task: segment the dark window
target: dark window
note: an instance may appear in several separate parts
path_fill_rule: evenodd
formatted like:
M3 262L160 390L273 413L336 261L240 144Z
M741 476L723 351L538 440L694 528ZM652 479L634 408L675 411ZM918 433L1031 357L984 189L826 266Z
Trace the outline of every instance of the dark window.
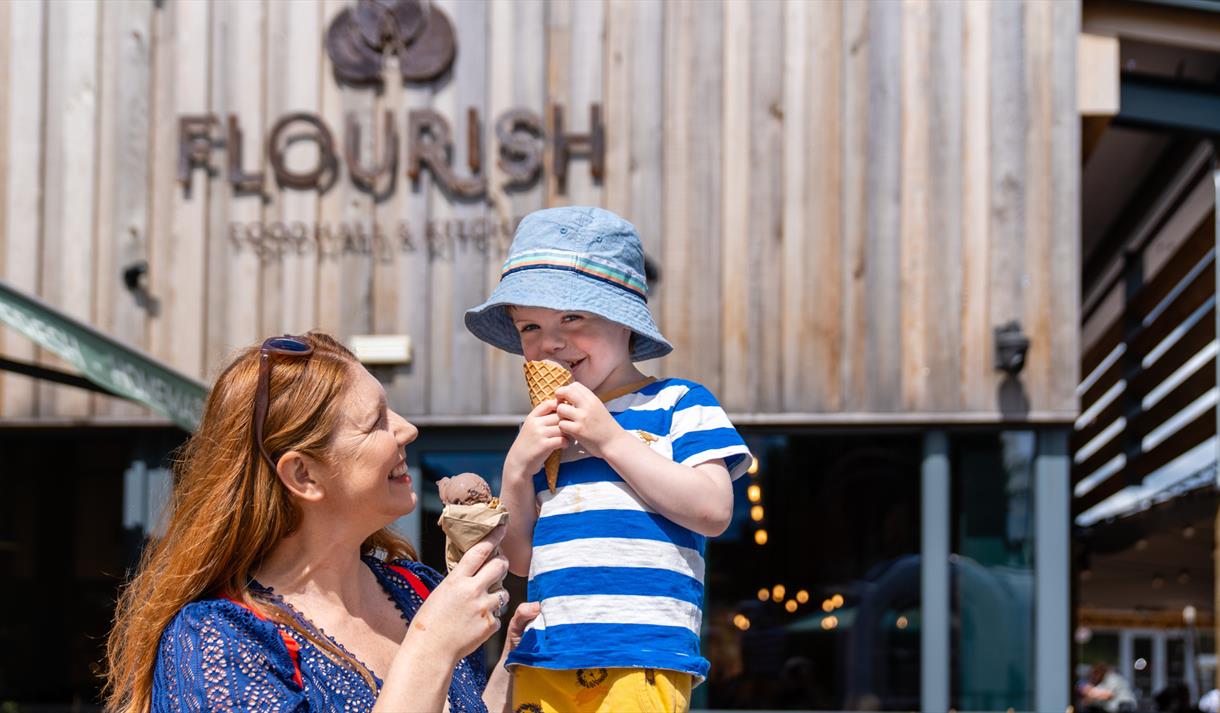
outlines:
M703 650L712 665L708 683L695 690L694 706L711 708L912 710L919 708L920 654L920 481L923 439L918 435L783 435L751 438L751 447L760 458L759 471L736 481L734 522L725 534L709 543ZM758 530L767 532L765 545L755 541ZM759 486L758 502L752 502L750 486Z

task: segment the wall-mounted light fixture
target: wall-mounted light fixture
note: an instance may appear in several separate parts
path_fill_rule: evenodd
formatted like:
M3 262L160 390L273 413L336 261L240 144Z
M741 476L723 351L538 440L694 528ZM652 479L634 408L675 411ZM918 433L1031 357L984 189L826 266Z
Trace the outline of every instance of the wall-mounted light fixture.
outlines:
M1004 325L995 328L995 369L1003 371L1014 377L1023 369L1027 352L1030 346L1030 340L1023 334L1019 321L1013 320Z
M380 334L378 335L351 335L348 345L361 363L367 365L406 365L411 363L412 357L411 341L408 335L402 334Z

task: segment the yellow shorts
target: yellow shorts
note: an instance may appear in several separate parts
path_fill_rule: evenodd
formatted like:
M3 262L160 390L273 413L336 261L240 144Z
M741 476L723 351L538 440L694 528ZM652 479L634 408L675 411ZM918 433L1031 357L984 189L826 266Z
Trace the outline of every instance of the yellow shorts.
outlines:
M659 669L607 668L567 670L549 670L518 665L514 667L511 713L686 713L689 709L692 678L689 674Z

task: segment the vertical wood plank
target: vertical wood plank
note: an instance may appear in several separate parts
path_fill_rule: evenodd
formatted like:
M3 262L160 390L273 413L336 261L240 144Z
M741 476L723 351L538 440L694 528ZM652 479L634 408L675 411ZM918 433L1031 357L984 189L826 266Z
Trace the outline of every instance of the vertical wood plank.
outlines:
M786 49L784 42L784 6L781 0L767 0L751 4L754 31L750 39L749 156L752 189L750 219L746 237L749 242L749 275L737 274L735 289L748 288L752 296L749 312L750 352L759 361L749 371L750 393L740 409L772 413L781 411L782 377L782 335L776 315L783 312L781 292L781 254L783 234L783 159L784 151L783 94L784 86L783 71ZM725 129L725 141L742 140ZM726 272L737 271L726 257ZM825 31L836 32L838 27L832 26ZM730 291L724 299L732 299Z
M558 104L564 106L566 123L571 127L572 107L572 69L570 63L572 52L572 0L551 0L546 4L547 90L547 103L545 120L549 137L555 136L550 110L551 105ZM553 165L553 141L548 141L545 154L546 207L571 204L570 191L565 195L559 192L558 183L550 169Z
M353 184L346 167L341 164L341 181L321 198L330 233L331 246L324 257L320 255L318 315L342 341L354 334L366 334L372 331L373 274L375 257L371 249L377 216L376 197ZM325 85L326 99L325 108L328 124L333 127L344 126L348 116L354 116L361 127L361 155L371 162L375 151L381 147L383 128L377 110L385 100L364 88L341 86L329 81ZM392 66L383 70L388 82L397 82ZM406 169L399 163L399 179ZM406 121L400 121L399 128L405 131ZM400 92L397 88L386 91Z
M8 3L5 9L8 20L5 45L7 125L4 137L7 168L4 172L4 233L3 278L18 289L38 295L40 286L39 252L44 239L42 213L44 144L43 127L45 103L44 84L46 68L46 4L31 3ZM38 408L36 382L26 377L6 374L0 377L3 381L1 415L8 418L32 417ZM0 330L0 347L9 358L30 362L35 360L37 352L33 342L5 327Z
M688 346L691 342L692 329L685 317L689 296L689 282L686 255L687 237L691 229L690 168L691 144L687 121L691 111L691 75L688 57L691 50L691 25L696 9L690 2L670 2L665 4L664 27L664 105L663 124L664 146L663 187L665 198L663 209L663 242L660 262L664 287L660 295L659 326L676 350L658 362L658 373L693 377Z
M807 134L810 123L808 114L812 101L805 76L816 66L806 60L810 49L812 10L825 5L813 5L797 0L787 0L784 5L784 48L782 112L783 120L783 142L788 154L781 156L783 201L780 282L781 302L790 307L775 314L781 336L782 410L795 410L823 401L825 389L838 387L838 372L826 379L826 351L836 346L825 341L811 339L802 305L802 290L807 281L803 269L806 240L803 198L807 189L806 169L812 168L804 156L814 137ZM821 368L822 379L815 378L810 371ZM804 349L810 349L807 369ZM795 161L789 157L794 152L799 153ZM822 279L828 278L823 267ZM823 392L815 391L820 383Z
M374 189L370 213L373 241L368 257L368 300L366 308L368 331L375 334L388 334L399 333L400 270L398 263L400 255L394 240L397 218L393 204L393 197ZM389 109L396 119L400 119L407 89L402 81L396 56L387 63L384 88L374 97L372 111L357 118L361 125L362 155L370 165L381 160L387 147L384 132L384 114ZM388 389L402 376L406 376L410 367L378 367L374 372ZM407 145L401 141L406 124L404 120L400 124L400 151ZM350 182L351 178L344 165L342 180ZM333 297L320 295L320 301L330 301Z
M650 286L649 305L655 319L659 318L666 282L664 269L660 263L663 252L664 156L665 151L663 114L665 107L663 66L665 47L665 8L663 3L633 3L633 26L631 30L630 73L630 102L631 122L629 174L630 192L630 219L639 231L644 251L661 270L660 279ZM657 370L659 363L644 369L650 372Z
M210 377L226 364L233 350L263 339L257 306L261 302L261 259L258 249L246 239L248 230L261 231L263 220L263 192L235 192L224 170L214 179L209 207L208 322L205 349L207 372ZM266 191L270 183L264 143L268 118L263 112L266 74L263 70L265 53L266 7L262 2L217 3L213 20L213 56L212 91L213 109L225 134L225 166L235 146L227 144L227 123L230 115L237 117L242 135L241 170L264 175L262 190Z
M868 379L865 357L867 348L868 291L865 278L868 266L867 241L870 205L865 157L869 155L869 103L870 19L871 5L864 3L844 4L843 131L843 227L842 276L843 321L842 358L838 363L841 371L844 406L850 410L865 410L870 405Z
M464 312L485 300L488 268L486 254L477 231L478 222L486 219L489 213L484 200L453 202L452 215L462 224L453 258L454 284L452 308L445 317L451 331L455 360L449 373L451 388L460 395L454 405L454 413L475 414L486 412L487 390L469 385L481 383L477 375L485 373L487 353L486 345L464 327ZM455 106L446 114L455 118L455 136L468 135L468 110L473 107L481 117L488 117L488 7L486 3L456 3L453 7L455 24L468 33L463 39L464 54L455 68ZM459 147L454 153L455 164L462 174L468 174L471 147L466 141L457 141ZM480 173L486 176L490 156L484 147Z
M421 236L426 219L426 208L416 217L404 206L416 199L405 173L408 115L417 95L428 91L414 86L404 86L395 56L386 64L384 88L374 97L358 97L368 91L351 88L343 90L343 103L360 102L368 106L361 110L348 110L360 126L360 154L365 166L379 165L387 151L384 122L386 111L391 111L399 141L393 175L382 178L372 191L350 196L352 201L367 205L375 235L381 235L368 259L359 261L353 256L323 258L319 271L334 271L335 264L356 269L351 273L358 284L363 274L367 287L356 287L358 293L367 294L363 311L356 302L346 308L352 311L351 329L386 334L405 334L412 339L413 360L418 357L424 332L415 330L404 316L411 308L421 312L427 282L427 274L413 275L405 264L422 251L417 236ZM418 363L391 367L380 367L373 372L383 381L390 407L404 414L421 407L423 401L418 392L424 381L418 370ZM341 275L334 275L335 284L319 292L319 314L344 301ZM328 3L323 25L328 27L334 15L344 7L344 3ZM400 228L408 229L413 251L405 251ZM323 83L333 83L331 65L327 57ZM344 164L342 181L351 184L350 172ZM425 291L419 290L421 278Z
M120 276L127 267L147 258L149 143L149 96L151 72L151 30L152 6L139 0L120 0L103 4L99 75L97 217L96 324L100 330L139 350L147 348L147 321L150 307L125 286ZM94 411L97 415L129 416L150 414L149 409L124 400L95 396Z
M66 313L87 323L94 321L94 264L97 251L95 240L97 141L98 44L100 7L95 1L70 4L52 3L48 5L48 25L57 29L48 36L47 51L56 60L47 64L46 167L44 194L44 242L42 254L42 297ZM78 389L42 384L39 407L42 415L86 416L90 408L90 394ZM45 362L62 369L60 360L49 358Z
M751 78L750 49L752 8L744 3L729 2L723 5L723 79L722 114L724 143L722 149L723 200L719 203L723 228L721 245L725 268L719 275L719 292L724 296L720 324L723 338L707 345L718 344L722 352L723 372L723 391L719 395L722 404L731 411L748 410L748 403L753 390L750 375L758 373L760 351L751 344L751 303L758 302L757 294L761 289L751 269L751 241L757 237L752 228L751 206L756 196L752 190L750 156L750 108Z
M719 279L723 265L721 257L723 234L719 207L723 198L722 186L723 134L722 130L723 90L720 63L707 60L719 55L724 33L724 14L716 12L707 12L700 5L693 16L690 54L682 60L690 64L691 98L688 128L694 150L690 153L689 182L690 232L682 237L683 269L688 270L687 289L689 297L684 314L696 339L674 347L690 352L690 377L704 384L715 394L723 392L722 352L714 347L722 341L720 313L728 295L722 294Z
M649 305L662 332L666 334L660 307L664 300L668 272L661 266L663 237L662 212L664 77L663 70L665 19L664 3L610 0L606 8L606 40L603 112L607 143L604 206L630 220L638 230L645 253L661 270L660 279L649 284ZM663 368L663 361L640 366L648 374Z
M603 113L606 135L605 182L603 189L604 207L627 218L632 219L631 184L632 163L633 110L640 102L633 101L634 79L632 55L636 19L644 8L644 4L627 0L605 0L605 47L603 83Z
M1024 61L1026 76L1024 99L1026 105L1027 127L1024 137L1025 165L1024 194L1025 204L1024 247L1022 279L1022 325L1032 341L1021 377L1027 388L1031 404L1044 409L1049 404L1051 364L1053 360L1052 322L1065 317L1051 312L1051 294L1055 288L1051 281L1053 275L1051 261L1051 203L1049 173L1052 165L1050 132L1052 119L1051 7L1048 3L1030 2L1024 5L1025 36Z
M970 278L964 273L962 218L964 188L962 158L964 151L963 124L963 2L932 2L930 6L930 67L928 103L930 131L928 217L929 240L928 265L939 267L927 271L925 311L927 370L926 382L927 396L921 410L945 412L960 408L960 388L963 293L963 281Z
M962 166L962 257L963 291L961 317L961 356L959 402L962 408L975 412L993 409L995 404L991 385L990 280L990 236L991 184L989 144L990 140L990 16L992 5L985 3L965 3L963 11L962 91L963 133L961 158Z
M863 355L866 376L864 386L867 408L883 413L897 410L901 404L901 372L903 355L901 351L900 233L901 209L901 115L902 5L894 3L870 6L869 31L869 111L867 123L866 188L869 204L862 280L865 292L865 351Z
M149 242L152 295L163 303L157 317L150 322L150 345L153 355L191 376L203 378L205 290L208 182L202 171L194 171L189 193L176 183L177 117L209 113L209 84L210 41L208 31L191 31L187 28L210 28L210 5L202 0L186 0L157 9L155 17L154 85L155 127L152 184L154 232Z
M1025 21L1022 4L1000 3L990 7L990 136L989 151L991 168L989 188L992 205L989 213L990 255L990 308L987 330L988 353L992 343L991 328L1022 317L1022 282L1026 272L1025 257L1026 201L1025 139L1028 123L1024 94L1026 82L1024 65ZM998 406L1003 410L1020 412L1029 394L1009 388ZM989 372L996 390L998 403L1001 378L998 372Z
M565 108L565 133L587 133L590 129L590 106L594 103L603 104L603 62L605 51L605 0L591 2L578 0L570 4L570 57L566 60L574 70L568 73L569 88ZM587 158L579 158L568 164L566 204L603 205L603 190L601 184L593 179Z
M396 116L402 142L392 198L376 208L378 217L387 216L386 222L392 222L400 246L395 255L396 304L394 311L396 330L408 335L412 341L412 363L405 369L396 369L392 383L387 388L389 400L400 413L413 415L429 413L432 384L431 316L430 303L432 298L431 253L427 230L434 187L430 175L422 178L417 189L406 175L405 159L407 150L407 118L411 110L432 107L435 92L430 86L408 85L394 90L401 110ZM403 250L400 228L405 229L408 246Z
M485 297L483 259L473 241L461 234L462 222L483 216L482 206L443 195L435 190L431 206L432 215L442 232L444 252L432 262L431 327L433 373L430 397L432 413L449 415L482 413L486 396L482 388L470 388L470 383L481 384L485 360L484 345L465 329L462 322L465 309L478 304ZM455 63L452 78L436 95L436 107L443 116L455 118L455 137L466 136L466 107L475 106L485 115L487 6L481 3L443 2L436 5L450 14L459 33L458 43L463 49L461 60ZM468 146L458 138L453 155L454 170L462 175L468 174Z
M925 0L906 0L902 3L901 156L900 308L901 312L902 406L906 410L925 409L929 398L929 375L933 366L929 353L928 314L931 271L929 253L932 245L929 233L930 90L929 61L930 8Z
M322 47L321 4L315 0L298 0L292 3L273 2L268 5L269 29L274 40L268 45L269 76L290 78L289 81L269 82L267 98L268 114L276 118L294 111L317 112L320 106L320 76ZM278 289L280 311L274 324L266 325L267 332L303 333L317 324L318 255L312 240L298 241L297 236L317 219L318 191L278 187L266 212L271 220L283 224L287 233L284 248L275 263L279 283L266 285L271 289ZM315 141L304 141L285 150L285 165L291 171L310 171L319 164L320 152ZM342 123L329 127L342 131ZM297 125L297 131L304 131L303 125Z
M1079 234L1080 194L1080 124L1076 113L1077 74L1053 69L1076 66L1077 39L1081 25L1080 6L1073 3L1057 3L1052 6L1051 28L1053 34L1051 52L1052 92L1049 171L1050 179L1050 310L1054 317L1051 328L1052 358L1047 408L1072 413L1077 412L1078 402L1075 389L1079 382L1080 322L1080 238Z

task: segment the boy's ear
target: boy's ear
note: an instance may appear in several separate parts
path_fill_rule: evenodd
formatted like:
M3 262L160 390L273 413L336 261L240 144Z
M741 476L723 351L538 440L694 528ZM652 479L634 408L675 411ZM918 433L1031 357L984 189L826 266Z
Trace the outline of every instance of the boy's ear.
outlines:
M303 500L313 502L320 500L325 494L321 481L315 475L316 463L311 459L296 451L288 451L279 460L277 467L277 475L290 493Z

